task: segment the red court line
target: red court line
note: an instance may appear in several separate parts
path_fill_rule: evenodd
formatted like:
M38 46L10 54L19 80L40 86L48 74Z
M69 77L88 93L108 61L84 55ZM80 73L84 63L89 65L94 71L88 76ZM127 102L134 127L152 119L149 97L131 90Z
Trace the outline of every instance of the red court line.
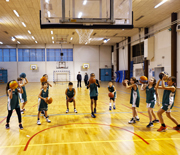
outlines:
M4 117L6 118L2 118L4 119L0 121L0 125L4 120L6 120L7 117ZM13 111L12 114L14 111L13 109Z
M35 105L32 106L34 107L39 104L35 104Z
M146 115L141 112L137 112L147 117L150 117ZM130 109L132 109L132 108L127 106L123 104L122 105ZM173 128L167 125L166 126L168 127L172 129L173 129ZM176 131L180 133L180 131L176 130Z
M149 145L149 143L147 141L137 134L129 130L116 126L106 124L92 123L74 123L70 124L65 124L59 125L44 129L38 132L31 137L26 144L25 149L24 147L24 151L26 151L30 142L35 136L44 131L57 127L69 125L80 124L88 124L101 125L113 127L118 128L133 134L139 138L147 144Z

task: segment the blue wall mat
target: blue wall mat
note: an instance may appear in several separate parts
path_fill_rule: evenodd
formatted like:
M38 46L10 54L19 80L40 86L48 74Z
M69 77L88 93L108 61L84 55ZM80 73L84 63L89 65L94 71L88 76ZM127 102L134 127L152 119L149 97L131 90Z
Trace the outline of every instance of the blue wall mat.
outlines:
M0 82L8 83L6 82L8 81L7 78L8 80L7 70L0 70Z
M111 69L101 69L101 81L111 81L112 75L111 76L112 72Z
M131 61L130 64L130 78L133 77L133 61Z
M117 76L116 81L117 82L119 82L120 78L120 76L119 72L115 72Z

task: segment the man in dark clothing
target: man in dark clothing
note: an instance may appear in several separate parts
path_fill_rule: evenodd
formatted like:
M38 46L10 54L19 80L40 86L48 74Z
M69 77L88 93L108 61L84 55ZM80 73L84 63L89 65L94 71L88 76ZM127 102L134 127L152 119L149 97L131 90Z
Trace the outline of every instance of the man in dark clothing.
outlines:
M77 78L78 82L77 87L79 87L79 83L80 83L80 87L81 87L81 83L82 77L80 73L80 71L77 76Z
M84 78L85 86L87 86L88 78L88 74L86 72Z

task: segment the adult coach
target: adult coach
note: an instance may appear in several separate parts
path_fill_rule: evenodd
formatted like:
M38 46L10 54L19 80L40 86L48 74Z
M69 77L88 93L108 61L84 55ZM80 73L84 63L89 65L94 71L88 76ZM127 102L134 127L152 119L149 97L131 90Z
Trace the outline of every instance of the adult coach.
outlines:
M85 73L84 80L85 86L89 85L88 84L88 75L89 74Z
M79 87L79 83L80 83L80 87L81 87L81 83L82 77L80 73L81 72L78 72L77 79L78 82L77 87Z

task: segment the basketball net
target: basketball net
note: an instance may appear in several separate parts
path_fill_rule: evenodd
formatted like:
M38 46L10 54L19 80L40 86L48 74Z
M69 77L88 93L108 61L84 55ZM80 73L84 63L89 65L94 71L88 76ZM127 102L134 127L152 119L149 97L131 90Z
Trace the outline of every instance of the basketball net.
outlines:
M85 44L90 43L90 37L93 31L92 29L76 29L77 34L78 32L79 38L79 44Z

